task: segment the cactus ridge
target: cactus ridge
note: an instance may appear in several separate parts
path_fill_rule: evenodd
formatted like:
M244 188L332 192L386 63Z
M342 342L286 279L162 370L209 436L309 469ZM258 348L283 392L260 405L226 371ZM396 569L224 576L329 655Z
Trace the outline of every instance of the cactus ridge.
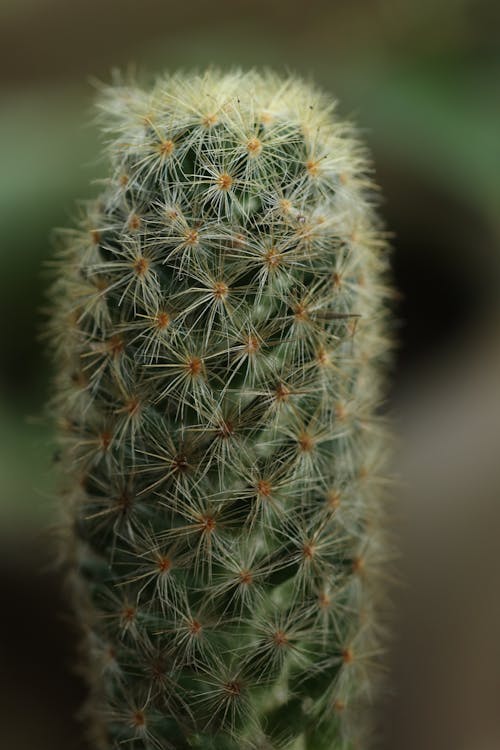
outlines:
M84 624L93 697L88 710L96 747L235 750L356 748L357 707L370 695L378 652L377 584L385 554L380 522L387 481L383 469L388 437L379 410L384 391L384 371L390 345L387 334L387 240L376 214L369 159L352 126L337 118L333 102L305 82L272 74L209 71L205 74L161 77L149 91L120 80L102 90L100 104L111 172L98 198L83 206L77 228L60 233L59 269L50 294L55 306L49 331L58 372L51 408L57 414L65 475L66 559L71 562L75 605Z

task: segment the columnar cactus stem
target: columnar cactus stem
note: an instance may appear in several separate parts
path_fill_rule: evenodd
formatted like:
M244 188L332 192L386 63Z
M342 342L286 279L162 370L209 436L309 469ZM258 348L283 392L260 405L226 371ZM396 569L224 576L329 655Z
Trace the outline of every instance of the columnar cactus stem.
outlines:
M387 351L387 245L373 207L373 192L366 152L325 96L298 80L269 74L213 73L160 78L150 91L119 83L106 89L101 97L111 174L99 198L85 206L79 228L63 236L51 331L58 376L53 406L59 419L68 521L67 559L73 564L76 614L84 625L92 698L87 714L96 745L110 747L232 750L266 748L357 748L354 728L363 724L360 707L370 692L377 653L376 582L385 551L379 531L385 483L382 466L387 440L379 415Z

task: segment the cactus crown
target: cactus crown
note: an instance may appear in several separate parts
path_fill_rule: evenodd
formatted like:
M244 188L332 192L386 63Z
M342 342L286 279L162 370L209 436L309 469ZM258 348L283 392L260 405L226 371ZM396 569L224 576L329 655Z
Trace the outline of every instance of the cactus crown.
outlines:
M51 332L58 372L53 408L58 416L66 481L66 504L76 606L86 627L94 699L91 711L96 743L104 747L217 749L298 748L354 748L348 711L370 691L370 663L375 653L374 582L382 552L378 532L380 468L386 442L376 413L381 397L381 367L387 352L385 297L386 243L374 213L367 157L348 124L337 119L332 105L322 94L299 81L269 74L211 73L160 78L149 92L125 83L106 88L101 99L111 167L109 179L99 198L84 207L79 229L61 234L60 270L51 292L55 304Z

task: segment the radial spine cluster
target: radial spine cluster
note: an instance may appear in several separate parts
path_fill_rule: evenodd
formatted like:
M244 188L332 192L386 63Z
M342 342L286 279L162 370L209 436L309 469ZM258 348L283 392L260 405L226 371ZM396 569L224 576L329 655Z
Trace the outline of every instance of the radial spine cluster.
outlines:
M61 233L50 333L57 373L51 409L57 416L64 476L65 552L77 615L85 630L84 659L92 692L84 717L95 747L174 750L333 750L367 746L356 731L363 723L361 706L370 699L378 653L377 603L381 566L386 555L381 527L386 485L384 462L388 437L379 410L383 397L388 341L387 243L375 211L369 161L350 124L338 119L330 98L299 80L270 74L210 71L203 75L164 76L148 90L119 81L103 90L100 101L110 176L97 199L83 206L78 228Z

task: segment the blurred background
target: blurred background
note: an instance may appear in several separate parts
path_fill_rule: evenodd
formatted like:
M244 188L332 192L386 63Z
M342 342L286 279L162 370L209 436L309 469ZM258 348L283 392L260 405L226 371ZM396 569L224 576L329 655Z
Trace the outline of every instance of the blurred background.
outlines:
M74 715L85 691L70 668L75 646L57 575L43 574L46 553L37 533L52 519L54 490L50 432L42 417L49 386L49 366L38 338L53 228L71 224L76 200L94 195L104 167L99 160L99 136L92 124L95 79L109 81L112 69L133 66L146 73L208 65L269 66L310 76L340 100L340 113L357 121L374 154L377 178L383 189L385 221L394 235L393 271L399 292L399 343L388 406L399 431L395 471L402 480L398 498L399 567L406 584L395 591L397 635L390 657L389 693L380 709L380 746L388 750L493 750L500 747L500 590L500 460L500 5L492 0L309 0L202 1L173 3L168 0L0 0L0 215L1 233L0 312L2 343L0 398L0 662L0 720L6 747L18 750L84 750Z

